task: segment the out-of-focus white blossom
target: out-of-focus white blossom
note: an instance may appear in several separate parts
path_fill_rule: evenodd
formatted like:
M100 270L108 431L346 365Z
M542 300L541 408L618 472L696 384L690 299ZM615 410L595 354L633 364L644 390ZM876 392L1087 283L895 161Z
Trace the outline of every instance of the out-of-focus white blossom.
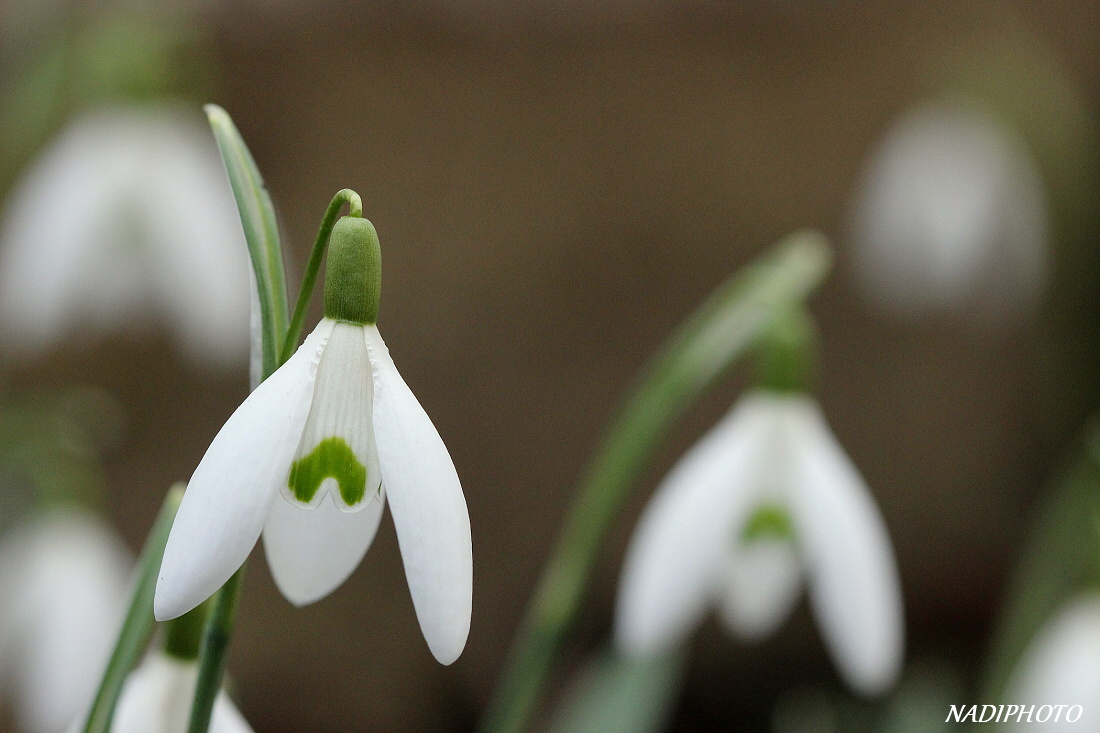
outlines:
M954 312L968 318L974 314L990 326L1026 318L1039 298L1047 271L1048 231L1044 188L1036 163L1024 142L1014 131L978 109L959 103L938 102L915 107L898 119L873 152L856 193L852 230L856 269L864 294L885 310L910 319Z
M1090 594L1075 599L1058 611L1036 635L1021 658L1008 685L1004 702L1038 709L1045 705L1063 705L1061 719L1055 723L1053 712L1046 716L1047 720L1039 723L1032 714L1030 723L1017 716L1004 728L1026 730L1064 729L1076 733L1100 733L1100 610L1100 595ZM1080 705L1082 710L1069 713L1068 706Z
M177 659L158 650L153 652L128 677L117 704L110 729L111 733L187 733L198 674L197 661ZM251 728L223 691L215 699L209 730L210 733L253 733ZM68 733L79 733L79 725L73 724Z
M902 595L888 533L869 490L829 429L815 401L804 394L758 390L747 395L679 461L659 487L639 522L626 553L617 605L616 635L619 646L629 654L644 655L668 649L678 642L716 605L729 632L751 642L772 634L791 613L804 581L824 640L841 675L853 690L869 695L881 693L896 681L903 657Z
M131 561L128 552L108 527L91 515L74 510L55 510L12 529L0 542L0 680L6 697L11 699L20 732L27 733L62 733L76 716L84 714L92 700L117 637L130 588Z
M168 105L100 108L86 113L71 123L27 169L11 195L0 228L0 333L8 353L34 354L72 338L89 339L98 334L146 325L153 318L170 324L185 352L198 361L219 363L244 361L248 342L249 302L247 254L234 200L214 142L200 116Z

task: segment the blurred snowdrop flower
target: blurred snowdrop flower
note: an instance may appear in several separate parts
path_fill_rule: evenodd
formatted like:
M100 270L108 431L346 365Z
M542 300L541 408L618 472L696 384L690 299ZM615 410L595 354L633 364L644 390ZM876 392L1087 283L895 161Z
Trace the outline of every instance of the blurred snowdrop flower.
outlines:
M198 674L197 661L178 659L160 650L152 652L127 679L117 704L110 728L110 733L187 733ZM252 733L252 729L222 690L216 698L209 729L210 733ZM74 724L68 733L79 733L80 727Z
M167 105L98 108L78 118L32 163L12 193L0 229L0 335L10 353L32 355L74 337L88 339L100 333L140 327L154 314L171 324L185 353L200 363L237 362L245 358L249 324L248 266L243 234L221 160L201 118Z
M13 701L19 729L27 733L60 733L90 705L114 643L130 589L130 556L115 535L94 516L77 510L55 510L12 529L0 545L0 681Z
M683 639L710 607L717 605L722 621L731 633L749 642L772 634L792 611L805 576L812 608L827 646L843 678L854 690L869 695L881 693L897 680L903 653L902 599L896 567L885 525L863 480L830 431L816 402L805 393L758 390L746 394L723 420L704 437L673 468L646 509L627 549L617 605L616 630L618 644L628 653L642 655L666 649Z
M1047 270L1048 233L1044 187L1038 168L1024 142L1010 129L972 106L942 102L921 105L904 114L885 135L870 159L855 196L852 227L857 275L866 295L885 310L912 319L952 312L966 316L976 312L987 325L1007 324L1027 316L1039 298Z
M1092 594L1079 597L1064 606L1040 630L1022 656L1008 685L1005 702L1034 705L1036 710L1045 705L1083 706L1071 713L1075 720L1066 721L1068 709L1064 707L1061 719L1055 723L1052 713L1044 723L1014 719L1008 728L1065 728L1082 733L1100 733L1100 711L1095 707L1100 698L1100 596Z
M367 219L343 217L333 230L329 250L324 319L284 365L256 388L217 434L191 479L167 542L155 597L155 614L160 621L180 616L208 598L239 568L262 533L269 566L282 593L295 605L309 604L329 594L353 573L375 536L388 494L406 574L418 619L432 654L445 665L459 657L469 632L472 594L472 551L469 518L459 479L448 452L431 421L398 372L377 329L378 237ZM374 263L374 272L360 266L366 258Z

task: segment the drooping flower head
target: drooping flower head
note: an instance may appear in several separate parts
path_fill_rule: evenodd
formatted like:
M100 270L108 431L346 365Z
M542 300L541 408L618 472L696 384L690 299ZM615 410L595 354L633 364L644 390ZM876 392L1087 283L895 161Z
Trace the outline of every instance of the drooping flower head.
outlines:
M198 675L198 666L196 660L177 658L159 649L153 651L128 677L118 700L110 727L110 733L187 733ZM223 691L219 691L215 701L209 729L209 733L252 733L252 729ZM80 719L69 729L69 733L80 733Z
M1025 718L1021 713L1010 721L1006 718L1004 728L1012 730L1057 728L1086 733L1100 733L1100 711L1095 706L1100 697L1100 595L1094 592L1080 595L1064 605L1040 629L1020 659L1009 682L1005 703L1025 703L1037 711L1048 705L1051 709L1043 713L1045 719L1038 722L1033 713Z
M375 229L367 219L351 216L338 220L330 237L325 292L325 316L294 355L246 399L217 435L191 479L167 544L155 599L157 619L173 618L191 609L215 592L240 567L261 533L271 571L281 592L297 606L316 601L341 585L359 563L374 538L388 496L414 606L429 647L440 662L448 665L460 655L469 631L472 590L472 552L468 514L456 470L438 432L398 372L377 329L380 251Z
M144 326L151 315L170 325L185 353L201 363L233 363L244 359L248 324L247 263L243 235L220 159L200 121L169 104L143 106L112 106L90 110L74 120L28 168L11 194L0 225L0 339L8 353L31 356L61 343Z
M1044 185L1034 158L1017 132L974 104L943 101L918 105L901 115L874 150L855 195L852 230L858 284L875 305L907 319L958 313L993 326L1026 316L1036 307L1047 272L1049 238Z
M902 615L900 585L886 529L868 489L830 431L816 402L805 391L807 362L788 353L792 344L782 339L766 348L761 361L763 387L751 391L673 467L648 505L631 540L624 565L617 606L616 635L620 647L635 656L659 652L682 640L713 606L730 632L749 642L771 635L790 614L804 582L825 642L842 676L853 689L864 694L879 694L896 680L902 657Z
M12 700L18 729L30 733L59 733L90 705L114 643L129 592L131 560L125 546L99 519L84 510L56 508L12 529L0 545L0 689Z

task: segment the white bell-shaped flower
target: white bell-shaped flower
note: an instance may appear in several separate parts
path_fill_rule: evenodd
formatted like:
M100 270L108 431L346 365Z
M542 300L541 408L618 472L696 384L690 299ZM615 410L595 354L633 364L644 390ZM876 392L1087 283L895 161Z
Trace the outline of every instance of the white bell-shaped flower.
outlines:
M875 304L902 317L915 318L953 313L979 316L988 324L1006 323L1027 315L1037 303L1047 271L1048 230L1044 186L1036 164L1025 143L1013 131L976 107L939 101L915 107L899 118L874 150L856 193L852 226L854 262L862 289Z
M196 661L179 659L156 649L128 676L117 703L110 727L110 733L187 733L198 674L198 667ZM220 691L215 700L208 733L253 733L251 728L224 692ZM69 733L79 733L81 727L75 724L69 728Z
M902 597L894 557L885 525L864 482L831 433L816 402L805 394L758 390L745 395L728 415L683 457L664 480L643 515L629 545L622 574L616 616L616 639L625 652L638 655L661 651L682 640L713 606L731 633L750 642L768 636L790 615L804 580L824 640L842 676L853 689L869 696L886 690L898 677L903 651Z
M146 326L152 316L170 325L185 353L201 363L231 363L245 359L249 319L248 266L243 234L223 165L203 120L171 105L97 108L80 116L29 166L11 194L0 228L0 335L8 353L30 356L66 341Z
M1100 698L1100 595L1088 594L1077 598L1064 606L1038 632L1022 656L1008 684L1004 702L1024 705L1026 710L1005 723L1004 727L1012 729L1045 730L1052 728L1064 729L1078 733L1100 733L1100 710L1096 706ZM1030 716L1025 711L1035 705ZM1045 706L1052 706L1051 710L1040 710ZM1044 718L1041 722L1036 713Z
M131 564L129 553L111 530L89 513L68 509L54 510L13 529L0 544L0 684L13 702L18 728L25 733L60 733L90 705L114 644L129 595Z
M348 273L337 263L346 239L377 238L369 221L345 216L334 228L329 252L325 317L292 357L250 395L219 432L190 480L167 544L155 598L155 615L162 620L182 615L214 593L243 562L261 534L274 579L284 595L297 606L316 601L337 588L357 566L374 538L388 496L415 611L430 649L440 663L451 664L463 650L470 626L472 591L472 551L469 518L457 472L434 425L396 369L376 326L377 284L375 279L370 308L357 301L350 310L341 297L364 290L361 272Z

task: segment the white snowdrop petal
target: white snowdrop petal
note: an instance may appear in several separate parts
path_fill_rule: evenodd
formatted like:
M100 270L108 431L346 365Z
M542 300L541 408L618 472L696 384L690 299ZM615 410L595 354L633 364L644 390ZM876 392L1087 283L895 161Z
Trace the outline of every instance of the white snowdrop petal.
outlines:
M31 733L54 733L61 730L91 702L115 640L131 587L129 553L111 531L94 517L74 510L55 511L10 533L0 551L0 625L15 635L0 653L0 665L7 666L10 688L13 692L18 729Z
M140 283L135 280L134 264L122 262L116 271L102 273L108 279L86 282L91 271L99 275L103 258L112 259L103 238L115 234L110 225L123 197L130 159L121 148L117 127L124 133L133 131L111 112L87 113L65 129L26 171L9 197L0 233L0 323L9 351L32 352L49 346L73 327L75 315L80 314L83 328L101 324L105 300L131 306L140 300ZM131 319L135 310L131 307L124 316ZM54 206L55 201L66 201L65 206Z
M1010 728L1047 730L1053 727L1083 733L1100 733L1100 710L1095 705L1100 698L1100 596L1090 594L1079 598L1068 604L1046 623L1024 652L1008 685L1005 701L1035 705L1037 710L1044 705L1081 705L1080 719L1074 711L1075 722L1066 722L1064 711L1059 722L1047 721L1043 723L1014 721Z
M617 600L615 630L618 645L629 654L643 655L660 651L679 641L704 614L716 591L727 550L737 538L738 517L746 516L750 498L737 487L749 478L769 430L769 405L752 394L742 400L675 465L656 491L636 527L626 553Z
M722 573L723 590L719 596L719 610L721 619L729 631L741 639L751 642L759 641L771 635L789 616L800 595L801 585L801 570L795 549L791 541L772 538L761 538L738 546L727 557Z
M896 682L902 662L904 641L902 597L896 565L886 526L865 483L830 431L816 403L807 397L791 402L790 422L794 472L791 501L792 516L810 588L810 601L827 646L843 678L857 693L876 696Z
M364 329L374 380L374 425L383 483L391 508L407 579L419 623L433 655L443 664L451 664L462 652L469 632L472 597L472 550L469 518L459 479L447 449L431 421L398 372L375 326L368 326Z
M287 501L304 503L315 508L325 496L331 495L337 507L345 511L360 511L364 505L362 501L377 493L382 478L375 444L373 420L373 378L362 327L331 321L332 331L317 370L312 405L294 456L295 466L282 492Z
M197 663L172 658L159 651L153 651L127 679L117 705L110 729L111 733L186 733L198 674ZM223 691L218 693L214 706L210 726L210 733L252 733L251 729Z
M242 564L259 537L274 498L286 480L309 409L317 366L332 328L332 321L322 321L290 360L252 392L221 429L197 467L185 494L166 545L154 602L157 620L174 618L190 610L214 593Z
M327 495L315 509L307 508L280 496L274 501L263 531L265 554L277 586L284 596L296 605L301 606L321 599L341 585L357 567L373 540L381 520L384 504L384 494L379 490L365 501L365 509L357 512L342 512L335 504L331 494Z
M249 327L249 302L246 287L250 269L245 240L235 202L221 160L205 120L170 107L149 113L150 133L146 149L151 174L144 201L151 272L167 318L175 322L183 346L200 361L232 363L244 357Z

